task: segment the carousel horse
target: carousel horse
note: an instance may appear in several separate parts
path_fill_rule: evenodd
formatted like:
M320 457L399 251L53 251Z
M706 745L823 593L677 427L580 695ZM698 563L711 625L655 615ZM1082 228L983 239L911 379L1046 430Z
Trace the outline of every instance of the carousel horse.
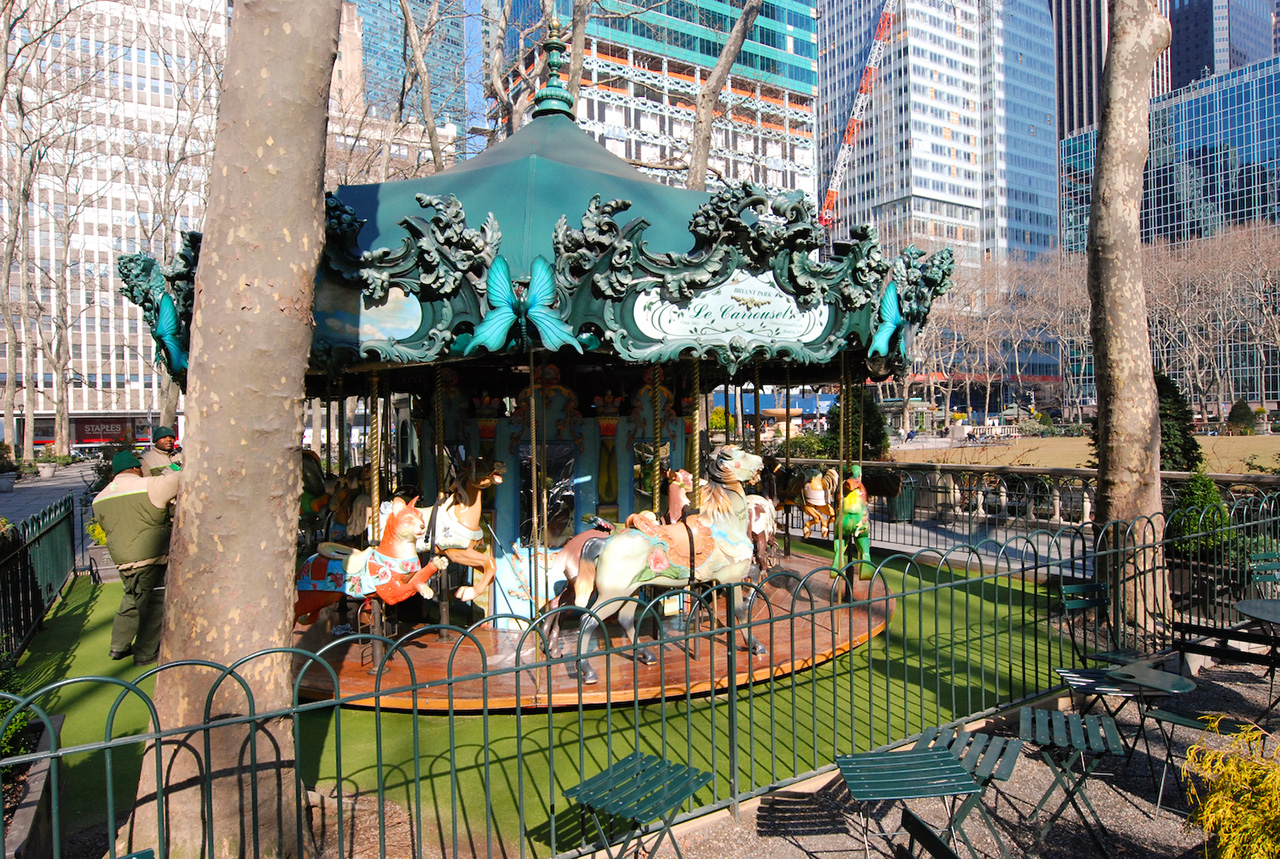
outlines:
M577 534L547 560L547 581L557 581L561 575L566 579L565 587L547 601L542 610L544 614L571 604L583 609L589 604L595 583L595 562L608 536L616 530L613 524L589 514L583 517L583 521L592 525L592 529ZM688 471L667 469L662 476L667 485L668 508L665 525L677 525L683 512L690 504L690 495L693 477ZM554 658L560 657L559 638L561 612L549 616L544 626L547 653ZM643 517L646 525L653 518L651 514L640 513L628 517L628 527L637 527L638 517Z
M346 596L362 599L375 595L392 606L417 593L429 599L434 595L427 581L443 564L436 560L424 567L420 564L417 545L427 532L427 520L422 510L403 500L397 497L391 504L391 512L377 547L358 551L332 542L321 544L319 553L306 560L299 569L296 581L295 622L301 619L314 620L319 609L338 603Z
M471 601L487 591L496 573L496 564L491 553L483 551L484 534L481 529L482 492L503 482L505 467L503 463L476 456L463 463L451 493L437 502L433 507L421 508L427 522L434 522L433 533L419 542L420 548L445 556L449 561L472 568L479 575L472 584L460 587L454 595L460 600Z
M726 444L717 452L709 469L709 481L700 512L685 516L682 524L664 525L651 516L635 515L628 518L629 527L606 538L595 563L595 591L601 611L583 620L580 635L584 657L589 653L597 626L609 638L601 623L616 613L630 641L637 641L634 623L635 602L622 600L644 586L686 587L695 582L744 583L753 572L753 546L747 531L748 506L743 486L754 479L762 466L761 458ZM599 679L584 658L579 674L583 684L593 684ZM742 599L734 611L739 624L746 624L750 600ZM744 632L747 646L753 654L765 653L763 645L753 636ZM656 660L647 647L637 649L637 659L647 664Z
M833 502L839 483L838 473L833 469L828 468L824 473L812 468L802 489L804 519L803 534L806 539L810 537L811 531L818 530L823 538L828 537L835 514Z

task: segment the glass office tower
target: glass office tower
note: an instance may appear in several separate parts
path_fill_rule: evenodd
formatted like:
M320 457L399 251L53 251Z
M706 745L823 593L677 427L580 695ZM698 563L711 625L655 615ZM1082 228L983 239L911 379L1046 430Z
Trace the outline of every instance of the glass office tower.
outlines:
M616 1L607 5L613 16L592 16L587 25L583 83L576 108L579 124L613 153L631 161L660 181L683 185L685 172L666 168L686 162L696 99L741 11L720 0L670 0L664 3ZM715 187L721 176L730 181L750 180L771 191L797 190L814 195L813 106L817 74L815 0L770 0L758 16L720 97L723 111L714 123L708 187ZM542 31L527 32L542 16L542 0L514 0L507 38L508 57L524 57L530 66ZM556 0L561 22L570 21L570 0ZM523 85L512 80L513 93Z

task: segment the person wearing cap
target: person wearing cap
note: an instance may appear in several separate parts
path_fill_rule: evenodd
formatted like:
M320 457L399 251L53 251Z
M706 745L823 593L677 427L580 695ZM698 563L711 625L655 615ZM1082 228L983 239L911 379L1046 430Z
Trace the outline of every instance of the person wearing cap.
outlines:
M112 458L113 479L93 500L94 517L104 530L109 554L120 572L124 593L113 622L110 657L117 660L132 656L136 666L157 662L163 618L163 583L168 561L169 541L172 527L170 505L177 495L181 471L176 463L154 476L143 476L141 462L132 451L121 451Z
M176 445L176 434L172 428L165 426L158 426L154 431L152 440L154 444L142 454L141 461L143 475L155 475L168 468L175 463L181 466L182 462L181 448Z

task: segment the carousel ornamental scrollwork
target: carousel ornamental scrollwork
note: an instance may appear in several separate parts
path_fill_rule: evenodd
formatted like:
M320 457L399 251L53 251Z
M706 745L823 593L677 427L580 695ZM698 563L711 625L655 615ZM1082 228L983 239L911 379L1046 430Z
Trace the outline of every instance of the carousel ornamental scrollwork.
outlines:
M182 242L172 266L163 266L146 253L123 254L117 260L117 270L123 283L119 293L142 309L144 321L150 329L157 348L156 356L181 390L185 392L190 345L190 329L194 303L194 280L201 242L201 232L182 232Z

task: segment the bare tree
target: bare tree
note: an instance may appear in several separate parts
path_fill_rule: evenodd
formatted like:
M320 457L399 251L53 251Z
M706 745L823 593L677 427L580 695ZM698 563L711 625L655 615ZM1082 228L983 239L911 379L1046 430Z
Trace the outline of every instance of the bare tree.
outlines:
M440 0L434 0L421 31L417 27L412 10L407 0L400 0L400 6L409 41L412 65L417 77L420 97L420 108L430 143L430 149L436 173L443 171L445 166L442 148L436 128L436 122L432 102L431 76L424 59L423 45L430 42L440 15Z
M6 55L0 59L0 135L3 139L3 173L0 177L4 204L0 222L0 312L3 319L6 347L6 374L3 396L5 438L16 439L17 429L14 417L17 379L23 378L23 408L30 421L36 409L36 368L42 325L53 325L32 303L37 258L27 238L32 226L32 210L40 192L40 176L47 170L57 171L57 151L77 129L68 129L58 122L69 112L67 107L98 83L93 65L82 54L88 45L71 37L99 3L47 0L0 0L0 23L6 39ZM33 432L25 432L22 458L33 458ZM24 344L19 359L18 343Z
M1098 520L1105 521L1151 515L1161 510L1159 467L1159 414L1153 375L1143 283L1139 214L1142 196L1143 171L1149 147L1148 82L1157 56L1170 44L1169 20L1160 14L1153 0L1110 0L1110 37L1103 79L1102 106L1088 242L1090 264L1088 278L1092 312L1091 330L1099 395L1098 450L1099 457Z
M710 76L704 81L698 96L690 151L687 186L699 190L705 190L715 108L733 66L763 4L763 0L746 0L738 19L729 34Z
M288 642L292 626L294 543L301 486L298 443L303 431L304 377L311 343L314 282L324 237L323 165L329 89L339 30L340 2L281 3L276 0L242 0L233 14L194 312L187 406L186 459L168 570L162 661L211 660L224 664ZM166 780L163 810L170 857L296 856L310 853L295 806L296 762L289 719L268 717L191 736L173 736L154 749ZM164 673L155 686L158 729L246 716L251 693L255 712L269 713L289 705L291 666L287 654L257 657L237 669L245 690L232 680L212 689L217 673L192 667ZM142 768L145 774L124 851L158 844L155 770L153 759ZM258 750L257 768L244 769L244 747L252 733ZM257 574L242 575L250 557Z

